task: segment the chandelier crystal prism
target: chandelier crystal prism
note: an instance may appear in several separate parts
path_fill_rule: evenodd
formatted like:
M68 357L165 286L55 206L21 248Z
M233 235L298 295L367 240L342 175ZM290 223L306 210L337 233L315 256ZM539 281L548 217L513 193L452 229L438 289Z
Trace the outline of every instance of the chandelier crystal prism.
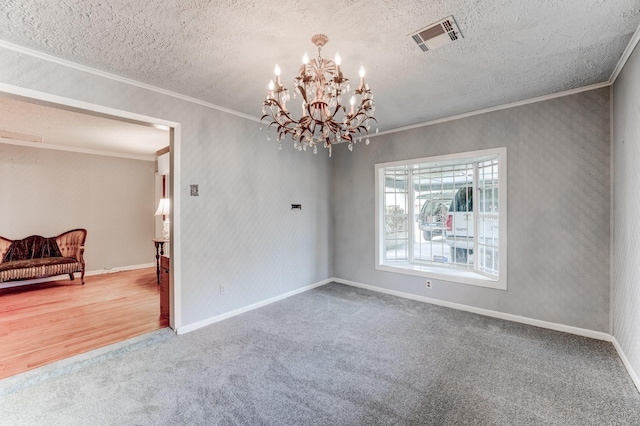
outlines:
M299 94L302 99L302 116L296 120L287 108L287 103L290 99L289 90L281 83L279 66L275 65L275 81L270 81L267 97L263 104L261 121L268 120L268 129L267 140L271 139L270 131L273 126L277 135L278 149L282 149L282 142L288 134L293 141L294 148L300 151L306 151L309 147L317 154L317 145L321 144L328 149L331 157L333 144L348 143L348 149L352 152L354 144L365 138L365 145L369 144L369 131L373 120L376 124L376 133L378 133L377 121L373 116L375 109L372 92L364 80L365 72L363 67L360 68L360 84L350 99L350 109L342 105L342 100L350 91L350 81L343 76L340 68L341 58L337 53L334 61L322 58L321 49L328 41L328 37L322 34L312 36L312 42L318 47L318 58L310 60L306 52L303 57L303 64L294 82L294 100Z

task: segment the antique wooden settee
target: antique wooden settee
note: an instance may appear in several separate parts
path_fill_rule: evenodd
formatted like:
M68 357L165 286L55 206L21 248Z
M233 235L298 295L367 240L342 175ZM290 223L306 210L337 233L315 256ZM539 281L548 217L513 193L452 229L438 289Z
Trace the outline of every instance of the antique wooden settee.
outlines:
M84 284L85 263L83 257L86 234L86 229L75 229L61 234L56 237L47 238L37 235L33 235L21 240L10 240L0 236L0 282L40 278L68 274L73 281L75 272L81 272L81 283Z

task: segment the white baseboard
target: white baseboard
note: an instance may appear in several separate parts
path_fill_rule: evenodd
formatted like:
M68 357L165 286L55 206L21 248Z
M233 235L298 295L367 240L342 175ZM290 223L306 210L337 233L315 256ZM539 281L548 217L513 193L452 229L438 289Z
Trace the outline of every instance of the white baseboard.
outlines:
M334 278L332 281L339 283L373 291L410 299L445 307L474 313L520 323L586 337L609 342L613 344L636 388L640 393L640 378L633 368L620 345L615 337L607 333L539 320L534 319L466 305L434 299L402 292L391 290L338 278Z
M600 340L611 342L613 338L610 334L587 329L549 322L516 315L485 309L457 303L444 301L388 289L337 278L332 280L339 283L369 290L436 305L492 317L539 327Z
M107 268L100 270L96 270L85 272L85 276L89 276L105 274L118 272L134 270L147 268L152 267L156 267L156 263L148 263L142 264L125 266L119 267Z
M612 336L612 342L620 357L632 380L639 392L640 392L640 377L636 373L631 365L622 348L615 337L616 336Z
M11 281L0 283L0 289L8 288L40 283L59 281L68 279L68 274L59 275L50 277L45 277L41 278L16 281ZM110 273L148 268L157 266L155 263L150 263L146 264L132 265L127 266L110 268L111 269L95 270L85 272L85 277ZM80 273L74 273L75 279L80 280Z
M607 333L539 320L466 305L429 298L399 291L391 290L334 277L301 288L251 305L213 317L177 329L177 334L183 334L252 310L332 282L334 282L409 299L415 300L436 305L483 315L553 330L610 342L614 337Z
M444 301L374 286L333 277L295 290L254 304L176 329L176 334L184 334L209 325L293 296L329 283L334 282L422 302L492 317L567 333L604 341L612 342L631 378L636 387L640 392L640 379L633 369L622 349L614 336L607 333L535 319L471 306L457 303Z
M68 274L64 274L66 275L61 275L50 277L41 278L16 281L9 281L0 283L0 289L16 287L25 286L25 285L41 283L64 280L68 279ZM74 274L74 276L79 277L79 274Z
M335 281L335 279L328 279L306 286L260 302L219 315L191 324L181 327L176 330L176 334L184 334L212 324L232 317L264 306L310 290L329 283Z

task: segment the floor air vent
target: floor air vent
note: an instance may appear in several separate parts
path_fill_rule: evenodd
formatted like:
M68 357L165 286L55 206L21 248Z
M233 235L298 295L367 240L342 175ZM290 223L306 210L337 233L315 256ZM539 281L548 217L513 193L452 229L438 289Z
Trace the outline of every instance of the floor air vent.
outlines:
M436 49L463 38L452 15L438 22L437 22L410 35L422 51L426 52L432 50Z

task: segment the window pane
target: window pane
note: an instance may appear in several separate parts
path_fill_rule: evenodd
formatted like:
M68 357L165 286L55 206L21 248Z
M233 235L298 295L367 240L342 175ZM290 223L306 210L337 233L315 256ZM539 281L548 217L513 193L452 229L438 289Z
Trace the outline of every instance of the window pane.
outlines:
M408 261L409 234L408 221L408 174L407 170L390 169L385 172L384 205L384 215L385 227L383 239L385 246L385 259L389 261Z
M497 159L481 162L478 166L478 171L479 181L478 185L479 205L479 209L477 217L478 231L477 242L479 255L478 258L478 270L484 273L497 276L499 264L498 258L499 242L499 229L498 222L499 218L498 189L498 166Z
M501 287L503 282L499 276L500 239L499 224L500 218L498 193L499 183L499 166L503 162L502 149L473 152L466 158L462 155L450 155L417 160L413 162L394 162L387 167L376 165L380 219L376 231L381 245L376 252L379 260L378 266L390 262L392 267L411 269L413 275L436 273L448 269L443 275L450 276L453 270L466 270L486 276L476 278L468 273L456 274L462 282L475 284L474 280L485 281L488 276Z
M416 209L419 213L415 219L413 251L413 262L417 264L442 264L448 262L449 248L445 239L447 214L455 193L455 183L453 167L434 167L429 164L419 164L412 172L413 185L416 197Z
M385 239L386 259L396 261L408 261L408 242L407 217L395 216L387 216L386 221Z

